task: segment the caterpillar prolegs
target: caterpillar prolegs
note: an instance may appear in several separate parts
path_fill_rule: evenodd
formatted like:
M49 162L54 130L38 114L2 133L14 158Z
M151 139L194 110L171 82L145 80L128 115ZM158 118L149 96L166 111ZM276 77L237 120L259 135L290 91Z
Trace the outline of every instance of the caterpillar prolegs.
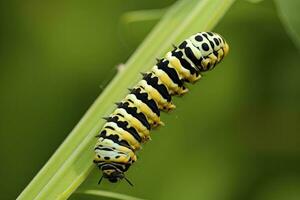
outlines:
M141 148L141 144L146 142L150 137L150 130L162 124L160 120L160 111L168 112L176 107L171 100L172 95L184 95L189 90L183 85L186 83L193 83L201 78L201 72L205 72L214 68L228 53L229 47L223 37L216 33L210 32L200 32L183 41L177 48L175 45L173 50L168 52L163 59L157 60L157 64L148 72L142 74L143 78L131 89L129 94L120 102L115 110L109 117L105 118L106 122L99 134L97 143L95 147L95 155L94 162L102 172L103 174L99 182L105 177L111 182L116 182L124 178L131 184L126 178L124 174L136 160L136 151Z

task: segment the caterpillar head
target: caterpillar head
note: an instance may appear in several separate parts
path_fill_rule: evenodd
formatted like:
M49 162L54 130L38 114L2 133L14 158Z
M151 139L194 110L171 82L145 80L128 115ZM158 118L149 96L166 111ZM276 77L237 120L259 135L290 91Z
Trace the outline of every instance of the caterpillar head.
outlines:
M113 183L118 182L118 180L120 180L124 178L124 173L115 166L112 164L106 164L101 167L103 173L103 177L108 179L109 181Z
M229 50L229 47L227 43L223 37L216 33L210 32L203 32L196 34L197 35L193 38L193 40L199 49L201 53L202 60L199 66L197 66L200 71L207 71L213 69L218 63L222 61L224 57L228 54Z
M103 174L101 178L98 183L99 185L102 180L102 178L104 178L108 179L111 183L115 183L123 179L124 178L132 187L133 185L125 176L124 171L120 170L118 166L112 163L107 163L103 165L102 164L101 169Z
M224 57L228 54L229 50L229 46L222 36L216 33L210 32L201 32L192 36L188 39L182 42L179 46L179 48L195 66L199 72L205 72L210 70L214 68L218 63L222 61Z

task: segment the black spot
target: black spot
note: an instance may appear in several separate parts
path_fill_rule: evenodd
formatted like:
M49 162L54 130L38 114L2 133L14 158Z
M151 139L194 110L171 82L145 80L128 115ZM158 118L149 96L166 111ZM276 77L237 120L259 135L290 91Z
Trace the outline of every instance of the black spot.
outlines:
M215 38L213 39L217 46L219 45L219 42L217 38Z
M212 48L213 49L214 49L214 45L212 41L206 36L208 35L203 34L205 37L209 42ZM205 44L204 42L202 45L203 50L208 51L209 49L209 47L207 43Z
M180 49L184 49L186 47L187 43L186 41L183 41L179 46Z
M111 159L109 158L111 157L106 157L105 155L104 159L107 160Z
M93 163L97 164L98 162L99 164L99 161L93 160Z
M211 32L207 32L208 35L213 36L213 33Z
M109 151L113 151L109 148L101 148L101 150Z
M111 148L107 148L105 147L103 148L102 146L102 148L98 146L96 148L95 146L95 151L96 149L101 150L108 151L112 151Z
M128 101L134 104L134 102L130 99L128 99Z
M99 158L101 158L101 156L99 155L96 156Z
M202 36L198 35L195 37L195 40L200 42L203 41L203 40Z
M203 33L202 35L207 38L207 34Z
M117 159L121 157L118 155L114 157Z
M105 126L105 128L113 130L115 130L113 127L109 126Z
M223 43L225 44L225 41L223 37L221 37Z
M116 115L123 117L124 119L124 115L123 115L119 113Z
M214 43L213 42L209 40L210 44L212 48L213 50L214 48Z
M209 47L207 43L203 43L202 45L202 49L205 51L208 51L209 49Z

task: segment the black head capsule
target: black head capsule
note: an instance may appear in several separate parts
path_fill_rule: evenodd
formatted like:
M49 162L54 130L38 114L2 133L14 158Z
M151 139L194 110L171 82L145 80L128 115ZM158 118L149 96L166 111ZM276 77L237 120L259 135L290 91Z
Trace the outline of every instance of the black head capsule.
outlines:
M100 179L98 183L99 184L100 184L103 178L107 179L108 181L112 183L116 183L121 180L124 179L128 182L129 185L133 186L133 184L126 178L124 172L118 168L121 168L119 167L118 167L113 164L112 164L106 163L108 164L102 164L104 165L98 167L102 170L102 172L103 174Z

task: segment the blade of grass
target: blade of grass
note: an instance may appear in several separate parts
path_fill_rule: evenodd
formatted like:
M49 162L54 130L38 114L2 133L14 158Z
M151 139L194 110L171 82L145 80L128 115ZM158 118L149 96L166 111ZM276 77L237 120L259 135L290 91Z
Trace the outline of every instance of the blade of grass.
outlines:
M80 194L84 194L96 196L108 197L110 198L122 200L144 200L142 199L138 198L127 195L126 195L112 192L100 190L86 190L83 192L79 191L75 193Z
M162 19L128 61L124 70L120 71L102 93L96 100L70 134L42 169L20 195L18 199L67 199L85 179L89 173L94 167L92 162L93 156L93 147L96 141L94 137L100 129L104 122L100 118L109 114L114 108L113 103L121 99L127 92L127 88L131 86L137 82L139 78L138 73L149 69L154 63L154 58L162 55L170 49L172 43L176 43L195 32L211 30L223 16L234 1L235 0L180 0L170 7Z

